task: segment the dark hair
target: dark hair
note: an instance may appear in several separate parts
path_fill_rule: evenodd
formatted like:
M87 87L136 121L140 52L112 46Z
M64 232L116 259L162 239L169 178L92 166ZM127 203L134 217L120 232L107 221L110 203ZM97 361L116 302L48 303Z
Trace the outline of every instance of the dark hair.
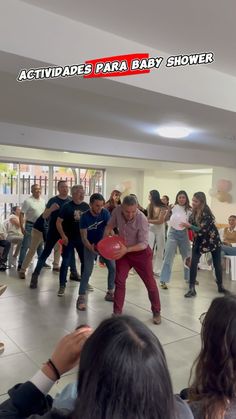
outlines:
M169 196L165 195L163 195L161 199L166 198L167 204L164 205L169 205Z
M184 195L186 199L185 208L186 213L187 211L187 210L191 209L191 208L188 196L186 192L187 191L181 190L177 193L175 201L175 205L179 204L178 203L178 198L180 195Z
M191 372L190 381L193 369L195 366L195 374L192 385L190 387L190 401L197 400L202 400L204 408L204 417L211 419L223 419L225 411L228 406L230 401L235 398L236 390L236 296L230 295L228 296L215 298L212 302L203 322L201 333L201 351L192 368Z
M111 193L108 201L106 201L106 204L107 206L110 205L115 207L115 203L117 205L121 205L121 201L119 198L119 201L115 202L113 198L113 195L116 194L120 196L121 196L121 192L118 190L114 189Z
M13 206L11 210L11 214L15 214L18 207L19 208L21 207L17 206Z
M78 418L89 419L93 418L100 419L170 419L174 417L174 402L171 381L163 349L157 337L140 321L130 316L117 316L103 321L85 343L81 354L78 384L78 397L72 418Z
M236 215L231 215L227 218L232 218L236 219Z
M59 190L59 186L64 183L67 184L67 181L65 180L59 180L57 184L57 187Z
M199 224L200 220L201 221L203 214L204 213L211 216L213 221L215 220L215 218L211 210L207 204L206 200L206 196L204 192L198 192L194 193L193 197L200 201L200 207L197 211L193 209L193 216Z
M154 208L157 207L165 207L165 205L161 200L159 191L155 190L151 190L149 193L151 197L151 199L150 204L149 204L147 209L148 211L148 217L152 219L155 217L154 212Z
M90 204L91 204L95 203L93 202L97 200L102 201L105 203L105 201L103 195L99 193L95 193L90 196L90 201L89 199Z

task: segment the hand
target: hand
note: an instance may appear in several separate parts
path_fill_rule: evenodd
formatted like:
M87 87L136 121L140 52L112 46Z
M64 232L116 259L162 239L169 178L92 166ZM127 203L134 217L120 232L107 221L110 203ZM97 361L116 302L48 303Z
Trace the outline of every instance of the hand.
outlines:
M65 336L60 340L56 346L52 355L51 354L51 359L61 375L70 370L77 365L78 365L81 352L84 344L93 331L89 326L84 326Z
M51 212L58 210L60 207L57 203L53 203L50 207Z
M127 247L122 243L120 243L120 249L115 252L114 253L115 259L117 259L117 260L123 257L128 251Z
M62 244L65 246L67 246L69 241L67 236L65 234L62 238Z
M187 222L182 222L178 225L180 225L180 227L189 228L191 227L191 224Z

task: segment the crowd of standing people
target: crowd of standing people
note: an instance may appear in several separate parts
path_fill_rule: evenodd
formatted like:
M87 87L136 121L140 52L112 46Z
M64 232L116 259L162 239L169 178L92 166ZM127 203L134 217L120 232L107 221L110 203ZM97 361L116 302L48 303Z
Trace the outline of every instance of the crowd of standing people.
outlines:
M182 190L177 193L174 205L170 205L168 195L161 197L158 190L151 190L149 194L149 204L145 210L140 204L135 194L126 195L121 202L121 191L113 190L107 202L99 192L90 197L89 204L84 200L85 192L82 185L73 185L70 196L66 180L59 180L58 185L58 194L49 199L46 205L41 196L41 187L35 183L31 188L31 196L24 201L21 208L15 206L4 228L0 233L0 245L3 249L0 259L0 269L5 270L8 252L16 246L9 259L9 265L15 265L19 253L17 269L19 278L25 279L28 267L37 251L38 260L30 280L30 289L37 289L42 268L50 268L46 261L54 249L53 271L59 273L59 284L58 297L63 297L66 291L67 274L70 267L70 279L80 283L76 308L82 311L86 310L86 294L93 289L89 282L96 259L100 257L100 263L107 268L107 289L104 300L114 303L113 315L122 314L125 296L125 284L129 273L133 268L144 283L147 289L155 324L161 324L161 308L157 282L159 278L161 288L166 290L171 279L173 262L178 248L183 260L184 280L190 285L185 297L190 298L196 296L197 272L199 259L203 253L211 252L215 273L218 292L223 293L227 292L223 286L222 279L221 251L232 253L233 249L226 240L230 240L232 233L225 231L225 241L223 247L215 222L214 215L207 204L205 194L201 192L194 193L191 205L186 192ZM116 261L107 259L98 255L97 244L104 236L118 234L125 240L116 256ZM77 270L75 252L76 250L80 264L80 274ZM235 228L236 216L230 216L230 222ZM192 235L190 244L190 231Z

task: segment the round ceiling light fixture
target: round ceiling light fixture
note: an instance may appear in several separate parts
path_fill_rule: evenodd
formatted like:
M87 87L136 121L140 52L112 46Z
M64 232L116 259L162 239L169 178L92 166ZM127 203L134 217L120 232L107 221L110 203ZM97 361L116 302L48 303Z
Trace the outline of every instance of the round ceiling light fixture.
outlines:
M158 134L163 137L170 138L184 138L188 136L192 131L192 130L186 127L176 126L163 126L159 128L158 127L157 132Z

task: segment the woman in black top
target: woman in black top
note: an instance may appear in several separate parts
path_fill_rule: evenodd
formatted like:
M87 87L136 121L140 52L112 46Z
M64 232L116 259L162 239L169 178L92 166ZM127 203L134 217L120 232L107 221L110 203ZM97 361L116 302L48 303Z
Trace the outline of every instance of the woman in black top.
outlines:
M218 230L215 225L215 218L206 201L206 195L202 192L198 192L194 194L192 201L192 213L189 220L189 223L182 223L183 226L191 229L194 233L194 237L192 249L192 257L191 262L189 259L190 271L189 291L185 295L186 298L190 298L196 296L195 284L197 273L198 262L202 254L205 253L211 252L213 263L215 269L216 281L219 293L227 293L222 284L221 248L221 242Z

